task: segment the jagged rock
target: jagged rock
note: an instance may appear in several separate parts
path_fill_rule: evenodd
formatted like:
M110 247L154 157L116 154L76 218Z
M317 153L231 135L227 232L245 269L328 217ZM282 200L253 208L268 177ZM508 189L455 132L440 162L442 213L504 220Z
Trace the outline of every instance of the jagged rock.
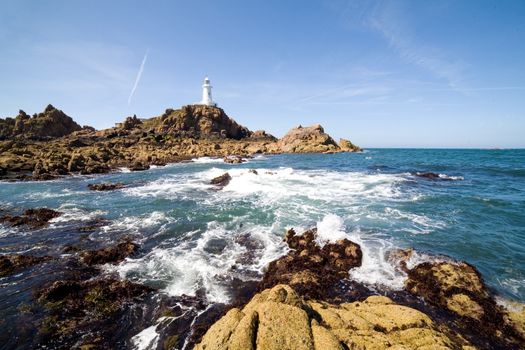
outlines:
M266 289L278 284L289 284L301 295L313 299L326 298L332 287L341 280L347 277L350 269L361 265L362 253L358 245L346 239L339 240L334 243L328 243L321 247L316 243L317 230L314 228L306 231L301 235L297 235L293 229L287 231L284 240L292 250L286 255L270 263L260 284L260 289Z
M424 313L408 307L395 304L388 297L372 296L362 302L346 303L337 306L323 302L302 300L289 285L277 285L258 294L242 309L233 308L209 329L195 349L200 350L209 350L226 349L232 350L251 349L278 350L293 349L320 350L345 349L382 349L386 348L407 349L454 349L470 345L451 330L443 326L439 327Z
M97 184L88 184L88 188L91 190L96 191L109 191L117 189L121 189L125 187L126 186L122 183L101 183Z
M135 115L131 116L133 117L127 117L123 123L122 124L122 128L126 130L131 130L137 127L138 126L143 124L141 120Z
M258 174L257 170L253 169L251 169L247 172L254 174L254 175L258 175Z
M339 145L326 133L321 125L317 124L309 127L305 127L299 126L290 130L286 135L277 142L277 146L281 152L290 153L302 153L334 151L339 151L340 149Z
M20 110L19 115L14 118L0 119L0 140L12 138L31 138L36 139L50 137L61 137L82 129L82 127L73 121L73 119L51 105L48 105L42 113L36 114L30 118L24 111Z
M201 105L187 105L178 110L169 109L161 116L159 124L156 128L156 132L162 134L168 134L180 137L213 138L229 138L238 140L249 137L252 133L246 128L236 123L233 119L229 118L221 108Z
M48 221L61 215L63 213L46 208L36 208L34 209L27 209L22 215L16 216L7 215L0 217L0 222L14 227L26 225L34 229L42 227L47 225Z
M425 262L417 265L413 268L407 270L408 277L405 283L406 289L411 293L423 297L425 301L433 305L446 309L460 317L464 325L477 329L485 336L493 339L509 348L513 348L518 344L525 345L525 339L514 325L508 322L508 315L505 309L497 303L485 285L481 276L475 267L463 262L442 262Z
M0 255L0 278L11 274L21 269L41 263L47 261L52 258L48 256L35 256L15 254L7 254L5 255Z
M230 173L224 173L224 174L214 178L210 181L210 184L222 187L227 186L231 179L231 176L228 174Z
M90 265L96 265L110 263L118 263L122 261L127 257L134 253L139 249L138 245L128 240L120 243L116 245L107 247L97 250L84 252L81 254L82 260L85 264Z
M359 152L363 150L359 147L360 146L355 145L350 141L346 139L341 138L338 145L342 151L351 152Z

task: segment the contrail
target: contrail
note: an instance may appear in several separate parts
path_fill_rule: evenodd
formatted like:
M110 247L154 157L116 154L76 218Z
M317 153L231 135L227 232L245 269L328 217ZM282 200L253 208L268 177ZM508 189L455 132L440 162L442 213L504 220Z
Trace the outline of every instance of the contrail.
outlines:
M150 49L148 49L145 54L139 69L137 76L130 94L128 100L128 105L130 105L132 97L133 97L137 87L142 75L147 58L149 50Z

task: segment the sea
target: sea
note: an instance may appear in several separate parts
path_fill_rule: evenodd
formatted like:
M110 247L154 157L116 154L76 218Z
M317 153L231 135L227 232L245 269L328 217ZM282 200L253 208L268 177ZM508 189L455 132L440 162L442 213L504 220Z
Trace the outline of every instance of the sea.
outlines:
M157 288L159 293L171 296L204 296L209 303L229 303L233 301L232 280L260 280L266 264L288 252L282 238L286 229L293 227L297 233L317 225L320 242L347 238L360 244L363 251L363 265L350 271L351 278L375 289L402 290L406 276L387 260L388 252L400 248L414 248L417 253L411 264L436 258L466 261L478 269L487 284L501 300L525 301L525 150L485 149L369 149L360 153L258 155L241 164L225 164L222 159L204 158L133 173L126 169L103 175L73 176L46 182L0 182L0 208L5 210L46 207L65 213L40 230L0 227L0 254L11 253L62 256L65 247L86 239L101 246L110 245L128 237L140 244L139 253L119 264L103 266L104 272ZM54 278L53 264L42 264L17 274L0 279L0 318L18 320L20 305L31 301L31 290ZM147 348L156 337L152 327L136 334L132 342L138 348ZM90 191L86 185L101 182L124 183L126 188L105 192ZM232 177L230 183L222 189L210 184L210 180L226 172ZM78 226L104 218L101 225L91 232L78 232ZM439 174L437 179L417 176L427 172Z

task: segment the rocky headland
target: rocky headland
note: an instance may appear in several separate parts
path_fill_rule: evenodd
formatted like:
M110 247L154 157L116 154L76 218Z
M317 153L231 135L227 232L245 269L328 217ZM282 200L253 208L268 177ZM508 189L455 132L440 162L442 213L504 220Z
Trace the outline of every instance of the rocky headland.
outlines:
M44 111L31 117L21 110L16 118L0 119L0 179L23 180L47 180L70 174L90 174L107 173L122 167L126 167L134 171L146 170L152 165L163 165L202 156L221 157L229 162L238 163L236 156L241 157L255 154L300 153L314 152L319 153L349 152L360 151L359 147L344 139L338 143L325 133L320 125L293 128L283 138L278 139L262 130L252 131L233 120L220 108L201 105L190 105L177 109L168 109L160 116L148 119L140 119L135 116L129 117L112 128L97 131L90 127L82 127L61 111L50 105Z

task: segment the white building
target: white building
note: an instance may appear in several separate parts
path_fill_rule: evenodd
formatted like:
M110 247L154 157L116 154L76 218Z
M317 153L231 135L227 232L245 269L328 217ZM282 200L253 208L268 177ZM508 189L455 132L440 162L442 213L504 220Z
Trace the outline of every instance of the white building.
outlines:
M198 104L209 106L213 106L213 107L217 106L217 102L216 104L212 99L212 95L211 91L212 87L210 84L210 79L206 76L204 80L204 82L202 86L203 90L202 91L202 99Z

